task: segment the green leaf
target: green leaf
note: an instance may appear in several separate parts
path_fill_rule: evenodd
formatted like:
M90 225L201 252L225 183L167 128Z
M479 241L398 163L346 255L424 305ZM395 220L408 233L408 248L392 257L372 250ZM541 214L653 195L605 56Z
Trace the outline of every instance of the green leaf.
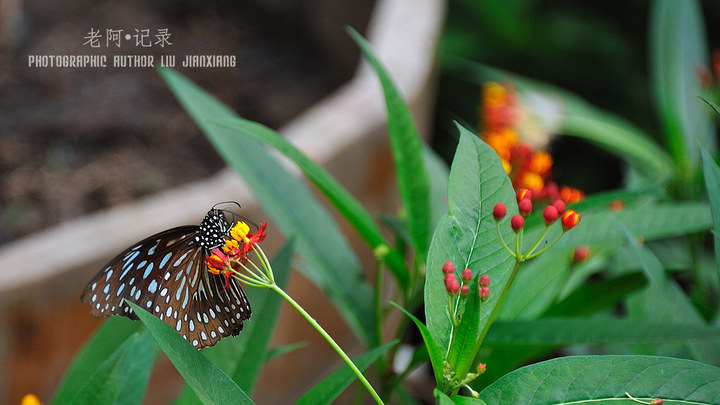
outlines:
M480 332L481 328L480 319L480 315L482 303L479 296L478 287L479 274L478 273L469 285L469 295L464 299L456 295L456 307L462 308L461 320L452 338L448 355L446 359L455 372L458 378L463 379L470 369L480 347Z
M193 389L200 400L205 404L229 403L238 404L252 404L253 402L233 380L198 351L169 325L149 313L132 302L126 301L146 327L155 340L184 379Z
M535 319L552 305L556 300L567 281L571 273L570 259L572 254L570 249L553 249L524 264L509 289L507 299L500 310L499 318L504 320L525 319Z
M480 398L489 404L512 404L516 405L573 403L574 404L635 404L629 400L619 401L623 398L627 399L626 392L637 398L649 401L654 398L662 398L667 404L674 399L677 403L712 404L720 403L720 369L694 361L662 357L644 356L574 356L550 360L521 368L508 374L489 386L480 393Z
M588 283L581 286L551 307L542 315L543 317L566 316L588 316L596 313L601 310L611 308L616 304L624 299L629 295L645 286L647 282L645 277L639 273L631 273L601 281Z
M700 4L694 0L678 1L660 0L652 3L650 27L651 63L655 98L664 127L669 149L677 162L683 167L687 164L696 165L699 160L697 145L703 145L712 153L716 153L716 143L710 119L697 97L703 93L697 71L698 66L708 66L708 47Z
M430 359L434 374L437 387L443 382L443 357L442 350L433 338L429 330L422 322L409 312L396 303L390 302L395 306L413 321L420 332L424 342Z
M510 276L515 261L501 245L492 213L495 204L504 203L508 208L508 217L499 223L504 239L510 243L514 242L514 235L508 223L516 207L514 191L499 159L491 148L463 127L459 127L460 139L451 169L448 190L449 213L440 220L432 239L426 268L425 297L427 326L434 340L440 347L447 348L452 327L447 311L447 293L444 286L441 268L446 261L452 261L458 272L465 268L471 269L474 275L487 273L492 281L491 289L493 293L488 301L483 303L480 318L480 326L486 325Z
M638 304L631 306L630 312L631 316L641 319L659 322L674 322L705 326L705 321L689 299L675 281L667 277L660 262L647 247L638 245L636 241L627 228L620 224L621 228L624 232L631 248L635 254L649 282L649 286L641 296L637 296ZM687 342L687 346L698 359L714 364L720 364L720 340L704 342Z
M390 250L385 260L401 287L406 287L408 282L408 271L400 254L385 241L379 228L372 217L361 203L319 165L309 158L284 138L269 128L257 123L239 118L230 121L220 122L216 124L256 141L264 143L276 149L296 164L348 221L369 246L374 250L381 246L385 246Z
M635 343L677 341L700 339L716 339L720 337L720 329L696 324L647 321L634 319L630 320L558 318L559 319L541 319L529 321L495 322L491 327L483 344L488 345L581 345L623 343Z
M188 113L203 131L227 163L239 173L252 188L263 209L286 235L303 235L296 240L298 254L303 258L300 270L328 296L356 335L366 342L370 342L373 336L372 289L366 281L360 264L342 233L330 215L312 195L305 185L286 171L262 145L211 123L231 120L238 118L231 110L180 74L170 69L159 69L160 73Z
M357 377L347 364L345 364L313 387L302 396L296 403L297 405L304 404L331 404ZM372 364L385 352L392 347L397 344L397 340L373 349L364 354L353 359L353 362L361 372L365 370Z
M420 257L424 259L427 255L430 232L430 185L423 157L423 147L409 109L387 73L375 56L369 45L362 36L349 27L348 32L360 47L370 64L377 74L384 92L387 110L389 136L392 148L400 195L408 217L408 225L415 249Z
M565 234L555 246L560 247L573 247L584 244L589 245L598 245L622 242L625 238L622 228L618 227L618 223L623 224L634 235L641 235L646 241L708 230L712 225L712 219L710 208L707 204L689 202L687 203L657 203L627 207L620 212L608 211L595 213L583 216L579 225Z
M157 346L149 334L144 331L135 334L130 337L119 347L101 364L69 403L74 404L140 404L146 390L151 371L157 352Z
M299 349L303 348L307 346L307 342L297 342L277 347L270 348L267 353L266 358L266 363L274 359L285 355Z
M720 169L704 147L700 147L704 177L713 220L713 235L714 239L716 263L718 272L720 275Z
M699 98L704 101L706 103L714 110L716 114L720 115L720 106L719 106L715 103L702 97Z
M141 328L141 324L124 317L115 316L105 320L74 358L53 398L52 403L59 404L68 403L80 390L108 357L112 354L136 332Z
M562 105L560 133L588 140L626 160L641 173L647 177L658 180L668 179L674 172L673 162L663 149L646 133L635 125L616 115L596 107L571 92L543 83L476 63L460 59L452 59L448 67L450 74L480 86L488 80L513 83L519 91L537 92L551 100L559 100Z

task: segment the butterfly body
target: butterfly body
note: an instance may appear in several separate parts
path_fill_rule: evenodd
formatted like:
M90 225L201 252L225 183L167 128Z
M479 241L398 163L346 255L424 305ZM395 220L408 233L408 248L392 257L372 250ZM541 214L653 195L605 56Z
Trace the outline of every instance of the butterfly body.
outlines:
M92 305L91 315L98 317L120 315L135 319L139 319L125 301L133 302L167 323L197 348L212 346L225 336L236 336L242 329L244 320L250 319L251 307L238 281L230 277L227 285L224 276L208 272L205 260L211 250L220 247L224 242L230 228L221 210L211 209L199 226L184 226L170 229L147 238L133 245L108 262L90 281L82 292L81 300Z

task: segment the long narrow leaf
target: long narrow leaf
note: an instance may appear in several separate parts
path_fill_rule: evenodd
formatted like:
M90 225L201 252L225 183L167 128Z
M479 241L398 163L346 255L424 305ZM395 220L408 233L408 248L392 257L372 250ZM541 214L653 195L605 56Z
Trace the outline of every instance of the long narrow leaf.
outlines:
M296 405L323 404L331 404L357 377L350 368L345 364L327 377L304 394L296 403ZM361 372L365 370L379 358L382 354L395 345L398 341L394 341L373 349L353 359L353 362Z
M652 321L631 320L583 319L563 318L565 319L541 319L529 321L496 322L492 325L484 342L488 345L580 345L622 343L638 343L676 341L720 338L720 328L684 323L660 323Z
M300 271L327 294L356 335L366 342L371 342L374 328L372 321L372 289L365 279L360 265L349 244L330 215L318 202L303 183L288 173L262 145L252 140L239 136L233 132L211 123L238 118L231 110L180 74L170 69L159 69L160 73L188 113L202 130L228 164L243 176L266 211L286 235L302 235L297 241L297 251L303 259Z
M716 263L718 272L720 275L720 169L705 148L701 148L702 165L707 193L711 209L713 221L713 231L715 250Z
M126 301L146 327L155 340L184 379L193 389L201 401L205 404L231 403L236 404L252 404L253 402L231 378L211 362L173 329L172 327L133 303Z
M384 92L388 119L388 130L391 143L400 193L401 198L408 217L408 224L414 246L420 257L424 259L427 255L430 233L430 201L429 194L430 188L428 176L424 162L422 142L419 136L410 111L390 77L375 56L368 43L354 30L348 29L349 33L359 46L378 76Z
M436 381L436 385L440 385L443 380L443 355L442 350L436 342L427 327L419 319L403 308L395 303L391 303L395 306L413 321L420 332L422 337L430 359Z
M142 325L125 317L115 316L104 321L75 357L67 371L51 403L60 404L68 403L87 382L91 375L95 373L102 363L106 359L135 333Z
M697 73L698 66L708 66L708 47L700 4L695 0L660 0L652 2L651 25L649 38L651 47L651 63L655 97L660 117L664 125L669 149L681 168L688 163L694 165L699 162L698 145L703 145L712 153L716 152L716 143L709 116L704 107L697 97L702 94L700 79Z
M101 364L69 403L74 404L122 404L133 405L141 402L147 387L148 381L157 352L157 346L149 334L145 331L134 334L119 347Z
M271 129L257 123L240 118L230 121L218 122L217 125L229 129L258 142L264 143L274 148L293 161L318 188L348 221L373 250L382 246L386 246L389 250L385 260L401 287L407 286L408 280L408 271L400 254L385 241L379 228L372 217L361 203L319 165L309 158L288 141Z

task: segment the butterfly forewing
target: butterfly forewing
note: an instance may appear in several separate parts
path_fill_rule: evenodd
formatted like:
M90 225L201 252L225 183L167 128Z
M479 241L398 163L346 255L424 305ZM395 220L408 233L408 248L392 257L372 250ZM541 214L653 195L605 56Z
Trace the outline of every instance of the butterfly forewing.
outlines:
M132 246L110 261L86 286L81 297L82 301L90 303L92 307L91 314L98 317L121 315L134 319L138 318L123 300L132 301L167 323L197 348L212 346L224 336L237 335L242 328L242 321L250 317L251 311L249 303L239 283L231 278L226 289L224 276L208 273L205 261L209 249L218 247L228 229L221 214L212 209L199 226L188 226L171 229L152 236Z

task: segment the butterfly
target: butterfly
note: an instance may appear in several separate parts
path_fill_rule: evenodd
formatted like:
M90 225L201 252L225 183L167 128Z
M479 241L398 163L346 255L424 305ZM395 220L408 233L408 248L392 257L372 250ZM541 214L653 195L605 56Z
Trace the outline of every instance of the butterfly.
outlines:
M217 204L209 210L199 226L181 226L164 231L149 237L133 245L108 262L89 282L82 292L81 301L89 303L92 307L91 314L96 317L123 316L136 320L137 316L125 301L133 302L167 323L198 349L214 345L225 336L236 336L243 329L243 321L251 317L251 306L239 282L233 278L226 279L222 275L210 274L205 259L211 250L223 245L233 224L223 213L228 211L217 209Z

